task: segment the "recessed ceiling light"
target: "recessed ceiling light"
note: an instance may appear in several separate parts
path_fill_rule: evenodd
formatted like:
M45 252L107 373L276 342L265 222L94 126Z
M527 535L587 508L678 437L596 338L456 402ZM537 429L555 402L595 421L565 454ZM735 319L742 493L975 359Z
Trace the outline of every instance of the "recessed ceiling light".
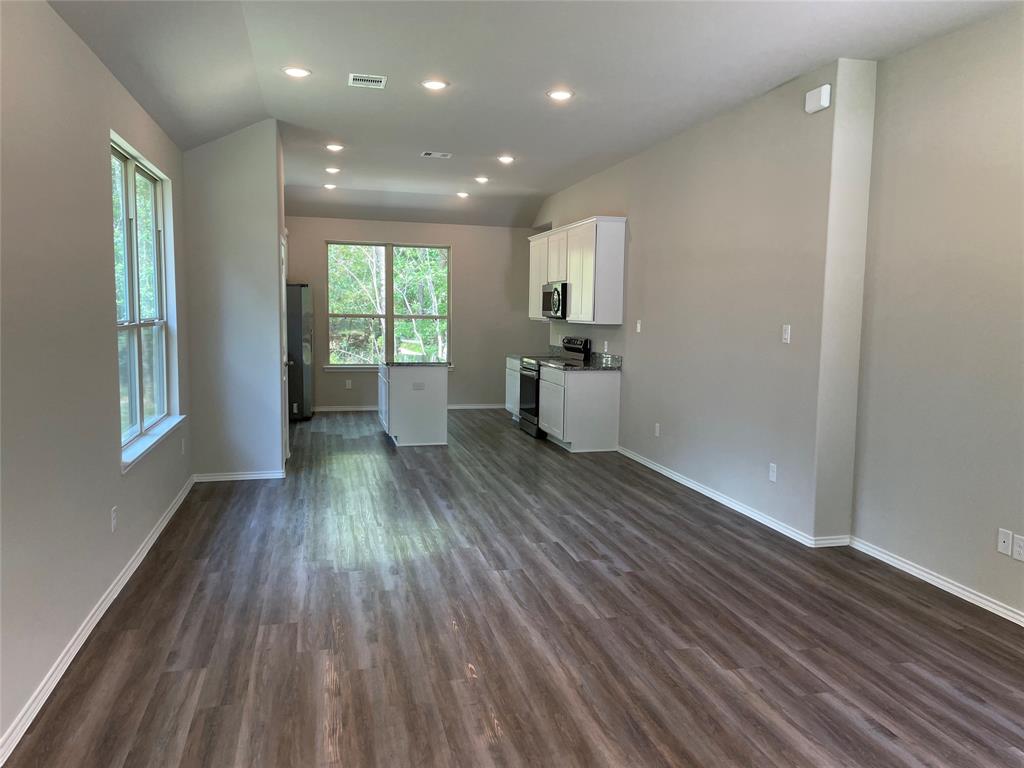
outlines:
M290 77L300 79L311 75L311 71L302 67L288 66L283 68L283 72Z
M470 194L464 191L459 191L458 193L457 191L457 196L461 198L467 198Z
M336 174L340 172L340 169L336 167L328 167L324 169L328 173L332 174Z
M323 184L324 188L328 190L332 190L336 188L336 184Z
M515 159L512 155L504 154L497 157L498 161L502 163L507 165L513 163Z
M480 184L484 184L488 183L489 179L488 177L484 176L477 176L474 180Z
M558 102L567 101L574 95L572 91L564 88L559 88L547 92L547 95L553 100Z
M421 85L428 90L437 91L445 89L450 84L444 81L432 79L427 79L429 80L422 81Z
M344 148L343 145L333 143L326 145L326 149L332 152L339 152Z

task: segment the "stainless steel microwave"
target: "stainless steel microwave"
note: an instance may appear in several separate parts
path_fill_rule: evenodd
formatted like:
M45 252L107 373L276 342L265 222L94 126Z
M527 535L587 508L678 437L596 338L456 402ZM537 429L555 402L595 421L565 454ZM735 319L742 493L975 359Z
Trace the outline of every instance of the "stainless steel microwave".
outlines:
M555 319L565 319L568 305L568 283L564 282L556 282L543 285L542 313L545 317Z

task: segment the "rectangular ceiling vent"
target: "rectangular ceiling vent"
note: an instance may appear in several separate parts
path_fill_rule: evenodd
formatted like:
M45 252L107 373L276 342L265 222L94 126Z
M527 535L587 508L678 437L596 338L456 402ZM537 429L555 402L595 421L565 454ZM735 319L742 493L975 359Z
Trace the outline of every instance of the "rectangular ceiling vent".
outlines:
M360 74L350 73L349 77L348 86L357 87L382 89L386 86L387 76Z
M452 157L452 153L448 152L428 151L425 151L421 153L421 157L427 158L442 159L449 159Z

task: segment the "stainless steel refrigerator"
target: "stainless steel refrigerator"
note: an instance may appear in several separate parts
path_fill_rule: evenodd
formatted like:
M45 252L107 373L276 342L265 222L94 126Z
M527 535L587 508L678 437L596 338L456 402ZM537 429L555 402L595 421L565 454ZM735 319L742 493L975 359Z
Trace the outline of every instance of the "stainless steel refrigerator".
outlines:
M288 377L289 417L292 421L310 419L312 414L313 313L311 291L309 284L287 284Z

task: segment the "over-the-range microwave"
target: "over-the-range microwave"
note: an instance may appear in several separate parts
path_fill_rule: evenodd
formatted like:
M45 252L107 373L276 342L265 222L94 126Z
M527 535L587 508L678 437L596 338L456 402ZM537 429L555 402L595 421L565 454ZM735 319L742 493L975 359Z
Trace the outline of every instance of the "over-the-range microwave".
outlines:
M566 316L568 304L568 283L564 282L554 282L543 285L542 312L544 317L564 320Z

